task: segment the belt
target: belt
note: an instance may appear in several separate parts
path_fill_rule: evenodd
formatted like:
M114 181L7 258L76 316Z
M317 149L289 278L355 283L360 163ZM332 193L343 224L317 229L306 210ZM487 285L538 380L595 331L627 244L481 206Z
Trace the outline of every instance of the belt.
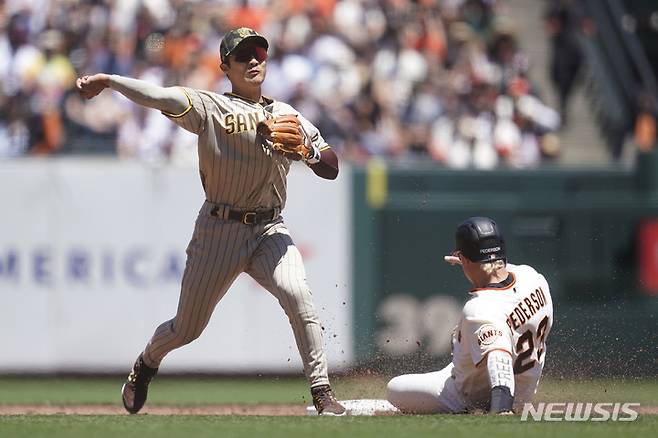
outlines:
M228 209L226 215L226 219L240 222L247 225L254 225L270 221L278 217L280 210L278 207L270 210L260 211L247 211ZM221 218L223 212L221 208L216 206L211 209L210 214L213 216Z

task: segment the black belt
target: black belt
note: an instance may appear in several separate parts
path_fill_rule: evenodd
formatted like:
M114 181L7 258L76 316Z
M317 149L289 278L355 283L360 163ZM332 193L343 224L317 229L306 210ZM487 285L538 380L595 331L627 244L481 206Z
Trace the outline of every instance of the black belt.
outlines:
M241 222L247 225L253 225L274 220L279 214L280 210L276 208L271 210L261 211L254 211L228 210L227 219ZM220 207L213 207L209 213L213 216L219 217Z

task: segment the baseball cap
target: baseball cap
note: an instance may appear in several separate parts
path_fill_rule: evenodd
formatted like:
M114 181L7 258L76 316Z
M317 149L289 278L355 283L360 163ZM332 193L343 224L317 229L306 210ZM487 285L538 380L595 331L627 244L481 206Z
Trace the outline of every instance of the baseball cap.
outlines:
M460 224L457 228L455 236L456 246L456 251L460 251L465 257L474 262L483 263L499 260L506 260L505 244L504 239L495 221L486 217L471 217Z
M222 61L225 61L238 46L243 42L247 40L253 40L258 45L266 49L267 50L269 46L268 41L261 35L253 29L245 27L234 29L225 34L220 44L220 56Z

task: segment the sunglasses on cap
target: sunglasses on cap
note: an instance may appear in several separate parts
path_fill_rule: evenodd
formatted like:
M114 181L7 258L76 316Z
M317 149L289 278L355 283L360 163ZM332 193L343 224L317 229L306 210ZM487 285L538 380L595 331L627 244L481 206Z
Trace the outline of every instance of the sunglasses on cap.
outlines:
M234 61L241 63L245 63L250 61L254 58L260 63L266 60L268 56L265 48L258 46L246 46L237 49L234 53Z

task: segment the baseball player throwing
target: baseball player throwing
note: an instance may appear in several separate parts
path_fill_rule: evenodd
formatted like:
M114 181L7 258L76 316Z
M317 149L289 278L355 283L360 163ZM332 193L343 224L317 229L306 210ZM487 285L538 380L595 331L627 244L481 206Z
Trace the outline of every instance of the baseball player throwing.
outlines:
M425 374L412 374L395 377L387 384L388 400L401 411L407 413L462 413L480 409L495 413L512 413L514 409L531 400L538 386L545 359L547 338L553 324L553 310L549 287L544 277L530 266L507 264L504 240L494 220L483 217L471 217L458 226L456 233L456 251L445 258L448 263L461 265L465 276L475 286L470 292L472 297L464 306L461 319L452 336L453 362L442 370Z
M334 180L338 173L338 160L315 126L289 105L263 96L260 88L265 78L268 41L252 29L240 28L227 32L220 45L221 68L231 82L232 92L223 94L181 87L164 88L139 80L114 75L100 74L78 78L77 87L82 96L91 99L107 87L117 91L138 104L157 109L181 127L198 135L198 148L200 175L206 198L199 212L189 246L177 312L174 318L161 324L137 359L122 391L123 404L130 413L137 413L146 402L148 386L163 359L169 352L198 338L206 326L215 307L241 272L246 272L277 298L289 319L311 389L313 402L320 415L343 415L345 411L330 389L321 326L313 304L302 259L281 216L286 200L286 183L291 160L303 160L317 176Z

